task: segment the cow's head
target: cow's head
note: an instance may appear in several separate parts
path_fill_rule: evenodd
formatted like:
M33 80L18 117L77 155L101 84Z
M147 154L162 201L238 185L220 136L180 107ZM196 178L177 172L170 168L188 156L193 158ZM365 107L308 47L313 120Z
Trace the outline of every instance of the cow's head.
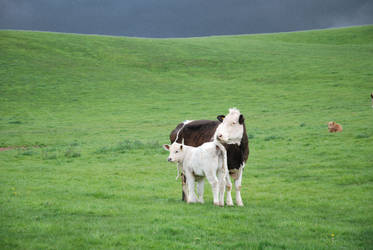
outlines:
M185 152L183 144L180 144L175 142L170 145L166 144L162 145L165 150L169 151L169 156L167 160L170 162L177 162L179 163L183 161Z
M223 143L230 144L236 144L240 145L241 141L244 131L244 118L243 116L238 109L234 108L230 109L229 108L229 112L228 116L220 115L216 118L222 123L217 127L216 134L216 139Z

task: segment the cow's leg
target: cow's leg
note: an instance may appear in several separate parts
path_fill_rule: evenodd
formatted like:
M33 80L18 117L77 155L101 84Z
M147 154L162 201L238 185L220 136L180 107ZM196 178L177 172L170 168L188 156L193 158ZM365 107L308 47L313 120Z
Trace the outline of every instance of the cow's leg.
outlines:
M182 201L188 202L187 201L187 199L188 195L187 197L188 192L186 182L186 178L185 174L181 174L182 186Z
M193 175L187 171L186 173L185 171L186 181L186 185L188 190L187 197L187 203L193 203L197 202L197 198L195 192L195 179Z
M225 190L226 180L225 182L226 176L226 172L224 168L220 168L218 171L218 175L219 189L219 206L224 206L224 198Z
M206 176L207 179L211 185L212 188L213 198L214 205L219 205L219 193L218 180L215 174L211 173L207 173Z
M232 184L229 173L227 173L226 176L226 180L227 194L226 201L228 206L232 206L234 205L233 202L231 192L232 188Z
M204 202L203 196L204 194L204 178L201 178L197 180L197 188L198 198L198 202L199 202L203 204Z
M238 170L236 175L235 176L235 182L236 198L236 202L238 206L244 206L242 200L240 192L241 188L242 176L244 166L241 166L239 170Z

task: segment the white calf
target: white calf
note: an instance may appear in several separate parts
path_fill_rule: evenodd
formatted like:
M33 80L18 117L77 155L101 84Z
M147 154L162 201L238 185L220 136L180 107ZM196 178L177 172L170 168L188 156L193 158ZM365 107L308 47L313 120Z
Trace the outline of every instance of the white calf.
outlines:
M186 176L187 184L186 182L187 190L187 203L193 203L198 202L203 203L204 181L204 177L206 177L212 187L214 205L224 206L224 198L226 175L228 174L226 149L217 141L207 142L198 147L194 147L181 144L175 142L170 145L163 145L164 149L170 152L168 159L168 161L180 163L177 165L182 165L182 170ZM195 193L195 181L197 181L198 200Z

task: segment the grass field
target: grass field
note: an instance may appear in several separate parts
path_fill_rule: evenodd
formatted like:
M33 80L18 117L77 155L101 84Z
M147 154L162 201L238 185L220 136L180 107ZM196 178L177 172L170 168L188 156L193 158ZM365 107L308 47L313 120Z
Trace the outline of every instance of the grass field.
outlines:
M349 28L289 33L178 39L148 39L0 30L0 147L13 149L0 152L0 249L178 249L373 249L373 111L369 94L373 91L373 25ZM218 114L227 114L229 107L238 107L244 115L250 143L250 155L244 172L242 194L245 207L213 207L210 187L206 183L205 204L187 205L181 201L180 180L176 181L176 167L166 161L167 153L160 146L168 141L169 133L179 122L188 119L215 119ZM336 121L344 127L343 133L328 134L327 123L332 120Z

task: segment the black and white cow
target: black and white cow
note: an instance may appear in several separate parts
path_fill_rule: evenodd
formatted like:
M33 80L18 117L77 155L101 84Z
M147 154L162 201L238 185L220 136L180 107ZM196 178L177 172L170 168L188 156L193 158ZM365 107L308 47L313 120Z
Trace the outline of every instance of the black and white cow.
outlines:
M214 134L227 150L227 158L229 174L226 179L227 193L227 205L232 207L233 203L231 194L232 184L229 175L234 179L236 192L236 202L238 206L243 206L243 204L240 192L241 189L242 175L244 167L249 155L249 148L245 125L243 116L237 108L231 108L226 116L222 115L217 116L218 121L204 120L187 121L179 124L177 126L170 134L170 140L172 144L175 140L178 143L184 143L185 145L197 147L203 144L203 143L213 141ZM186 201L186 194L188 191L186 185L186 176L181 172L182 182L182 187L183 191L182 196L182 200ZM178 169L182 171L182 166L179 162Z

